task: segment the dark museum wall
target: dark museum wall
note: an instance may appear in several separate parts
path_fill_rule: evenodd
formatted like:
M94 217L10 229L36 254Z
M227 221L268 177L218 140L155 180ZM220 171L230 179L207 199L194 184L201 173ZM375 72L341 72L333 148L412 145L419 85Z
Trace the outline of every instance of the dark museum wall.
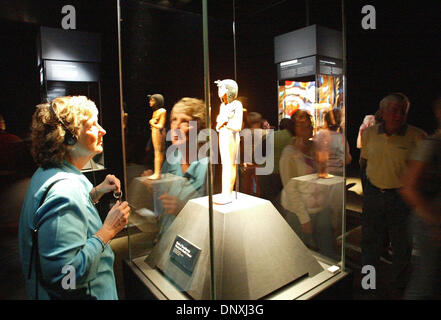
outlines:
M144 163L143 152L150 133L150 129L146 122L152 117L152 111L148 105L146 98L147 94L160 93L164 95L166 108L169 112L175 103L183 97L193 97L204 99L204 77L202 19L200 13L158 6L146 1L123 1L121 5L121 27L123 78L125 110L129 114L128 123L129 130L128 157L129 162ZM211 83L217 79L234 77L233 40L231 29L231 16L228 15L221 20L210 17L209 21L210 53L210 71ZM213 84L211 88L212 114L217 114L219 106L217 95L217 87Z
M56 28L61 28L61 21L64 15L60 11L67 1L2 1L0 15L1 21L0 40L2 44L1 68L3 76L1 80L2 95L0 113L4 115L8 132L15 134L29 143L29 132L32 115L35 106L41 102L39 83L39 73L37 67L37 56L36 39L40 26ZM101 34L102 57L100 68L100 80L102 109L101 116L103 126L107 131L104 148L106 171L98 171L95 175L87 174L89 179L99 181L107 174L111 172L121 177L123 176L120 109L119 81L118 70L117 21L117 14L116 1L97 1L89 2L76 0L67 2L76 8L76 30L97 33ZM28 174L32 174L34 168L31 158L23 167L29 170Z
M347 50L348 108L347 131L352 154L358 160L358 151L356 147L357 132L365 114L374 114L378 107L379 101L390 92L404 92L412 102L408 117L408 123L422 128L429 134L433 133L436 128L436 121L433 115L431 105L435 98L441 96L441 61L439 57L441 50L441 26L440 22L441 2L430 2L430 4L419 1L345 1L347 5ZM360 9L367 4L375 5L377 20L376 30L363 30L360 23L363 16Z

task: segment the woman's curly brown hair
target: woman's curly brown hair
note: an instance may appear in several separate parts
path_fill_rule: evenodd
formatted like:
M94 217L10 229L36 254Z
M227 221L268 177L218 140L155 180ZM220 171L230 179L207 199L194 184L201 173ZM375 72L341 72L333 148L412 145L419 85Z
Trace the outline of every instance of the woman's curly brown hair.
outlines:
M81 129L82 125L96 113L98 112L94 103L85 96L68 96L64 97L59 97L55 99L50 103L38 104L32 118L31 135L32 144L31 149L31 153L36 163L44 169L52 167L60 166L64 160L68 158L71 147L64 143L66 131L59 121L54 113L55 112L66 127L72 133L77 137ZM50 107L51 103L54 111L53 113Z

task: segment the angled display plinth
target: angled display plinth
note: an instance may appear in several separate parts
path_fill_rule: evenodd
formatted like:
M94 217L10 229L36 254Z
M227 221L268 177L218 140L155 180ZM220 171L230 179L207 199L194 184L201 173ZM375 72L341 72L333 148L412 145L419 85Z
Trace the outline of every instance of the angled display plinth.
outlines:
M258 299L270 294L282 287L304 277L312 277L323 271L322 267L286 222L270 201L239 193L237 199L229 205L213 205L214 235L214 267L217 299ZM165 277L195 299L210 299L210 264L208 197L203 197L188 201L173 223L163 235L146 260L150 267L159 269ZM200 249L191 273L180 265L173 258L173 247L176 243L176 239L182 239L192 248Z

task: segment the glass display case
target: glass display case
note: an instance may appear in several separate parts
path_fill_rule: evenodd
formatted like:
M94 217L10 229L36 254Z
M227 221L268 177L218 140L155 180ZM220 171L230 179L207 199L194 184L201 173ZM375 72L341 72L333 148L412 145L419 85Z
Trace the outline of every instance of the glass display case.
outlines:
M306 27L307 32L299 37L308 42L299 50L297 30L304 29L302 23L275 24L283 17L285 22L293 4L282 4L277 8L242 8L229 1L218 4L196 1L178 5L160 5L145 1L128 0L120 3L122 94L127 122L124 140L126 145L126 198L132 208L128 231L129 267L152 297L158 299L220 299L225 300L290 299L309 299L330 288L348 275L344 258L345 212L345 168L346 142L344 132L345 107L342 32L314 25ZM339 42L328 47L321 45L321 37ZM341 15L332 26L341 28ZM308 43L317 43L311 55ZM128 297L137 295L127 292Z
M298 110L307 110L313 117L314 133L325 126L324 121L324 115L331 110L336 109L343 110L342 94L343 95L342 77L319 74L313 81L309 81L283 80L279 81L278 90L279 99L278 100L279 122L285 118L289 118Z

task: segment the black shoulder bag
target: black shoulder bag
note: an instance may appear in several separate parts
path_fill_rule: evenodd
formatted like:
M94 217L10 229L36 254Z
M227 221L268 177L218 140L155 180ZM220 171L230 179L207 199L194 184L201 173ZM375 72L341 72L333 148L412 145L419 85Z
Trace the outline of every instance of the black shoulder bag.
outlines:
M38 293L38 284L40 283L46 288L48 293L51 300L95 300L97 299L90 294L90 282L88 283L89 293L87 292L87 288L58 290L51 289L49 285L44 285L42 277L41 270L39 255L38 234L39 229L41 225L37 227L34 223L34 228L32 231L31 229L32 235L31 258L30 259L28 275L28 279L31 279L33 261L35 256L36 281L35 282L35 297L38 301L39 296ZM45 200L48 193L55 183L65 179L59 179L51 183L47 188L40 201L39 205L37 209L41 207Z

